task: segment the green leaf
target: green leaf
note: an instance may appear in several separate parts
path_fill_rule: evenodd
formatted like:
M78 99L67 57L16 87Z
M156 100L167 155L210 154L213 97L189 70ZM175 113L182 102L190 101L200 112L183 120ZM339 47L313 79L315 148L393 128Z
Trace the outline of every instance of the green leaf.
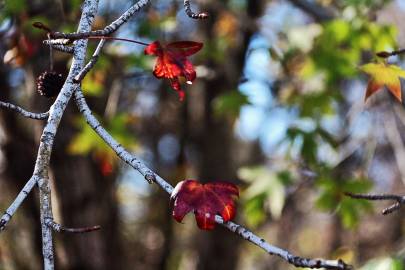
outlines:
M218 116L226 116L226 115L231 117L234 118L238 117L240 112L241 107L244 105L250 104L250 103L247 96L240 92L236 90L221 95L213 100L214 113Z
M243 180L250 184L243 194L242 199L250 203L252 200L256 202L255 206L256 206L254 213L255 217L254 220L258 222L260 219L257 217L261 216L257 213L259 207L263 214L268 210L274 219L280 218L285 203L286 195L285 187L284 183L285 179L282 179L279 175L286 177L285 173L280 174L272 171L263 166L256 166L252 167L245 167L238 170L238 176ZM252 215L252 209L248 212ZM251 223L257 225L254 221ZM260 201L255 201L259 199L260 197Z
M79 130L78 135L74 136L68 147L68 153L76 155L84 155L90 152L94 152L100 154L107 154L115 157L115 154L110 148L95 132L85 121L83 118L78 118L75 123L76 127L80 129ZM130 148L134 148L136 144L135 136L127 130L127 126L129 119L129 115L125 114L119 114L111 119L106 125L107 131L118 141L125 147Z
M266 198L265 194L262 194L249 198L244 204L244 213L246 218L246 222L250 225L249 226L255 227L262 223L265 220L266 216L264 210L263 212L265 198Z

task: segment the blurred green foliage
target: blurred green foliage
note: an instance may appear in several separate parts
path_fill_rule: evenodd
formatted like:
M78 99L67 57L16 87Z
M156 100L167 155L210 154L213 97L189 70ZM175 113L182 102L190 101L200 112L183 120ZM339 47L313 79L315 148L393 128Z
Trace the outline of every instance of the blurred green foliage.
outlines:
M79 131L72 140L68 148L68 152L72 154L81 155L88 154L92 152L96 155L107 156L109 160L113 160L116 158L116 154L111 149L95 132L86 122L82 117L76 119L75 124ZM129 114L123 113L114 116L105 123L105 128L120 144L129 149L133 149L138 145L134 135L128 130L128 125L132 120Z
M328 168L324 168L322 174L317 179L317 185L320 193L316 202L316 206L320 209L325 211L336 212L339 216L343 225L347 228L354 228L358 223L361 214L369 212L372 210L372 206L370 202L365 200L355 200L344 195L344 192L359 193L366 193L371 189L372 183L367 179L361 178L345 179L336 177L332 178L333 171Z
M260 225L266 219L266 213L270 213L273 219L279 219L282 213L286 198L286 186L292 184L292 178L288 171L273 172L264 166L259 166L255 167L245 167L238 170L238 177L249 184L248 188L243 192L242 197L244 201L244 214L249 225L254 226Z
M245 105L251 104L248 99L248 97L244 94L238 91L231 91L226 93L225 93L215 98L214 102L213 100L214 112L217 117L223 116L227 116L232 118L233 119L235 118L239 115L241 107Z
M4 10L5 14L3 15L9 16L13 14L18 14L25 10L26 6L26 0L6 0L4 6Z
M395 27L370 21L363 13L364 5L370 5L369 8L375 7L368 1L345 1L344 5L350 5L352 15L329 21L322 24L312 24L308 26L291 30L287 35L289 38L284 55L281 60L282 72L281 79L282 83L276 93L281 104L298 112L298 119L288 128L284 141L290 147L284 158L290 158L290 151L298 151L298 159L300 163L305 164L316 175L314 184L319 194L316 203L318 209L337 214L345 228L355 228L362 214L368 212L373 208L368 201L350 199L344 196L343 192L363 193L369 191L372 186L371 182L363 176L352 175L344 179L336 172L335 168L338 164L329 163L320 156L320 151L326 147L332 151L337 151L341 145L343 133L336 134L328 130L324 125L325 119L336 117L342 119L340 113L340 106L345 103L343 87L348 80L360 78L358 67L365 62L372 61L374 52L385 50L391 50L397 47L396 42L397 31ZM266 212L273 207L270 212L273 218L277 217L283 206L285 198L285 186L278 180L277 173L261 168L261 174L257 170L255 176L247 174L246 168L240 171L240 177L250 183L245 195L246 202L245 213L249 222L256 225L265 220ZM234 106L229 111L236 112L237 102L233 102ZM270 200L269 196L276 197Z
M401 270L405 269L405 267L402 259L400 258L390 258L389 257L385 258L373 259L368 262L362 267L358 270Z

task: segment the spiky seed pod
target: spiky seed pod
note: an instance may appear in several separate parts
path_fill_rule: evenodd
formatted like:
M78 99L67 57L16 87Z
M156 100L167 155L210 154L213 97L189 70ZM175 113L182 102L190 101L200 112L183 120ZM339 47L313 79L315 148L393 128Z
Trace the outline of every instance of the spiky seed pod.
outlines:
M54 72L55 71L46 71L41 74L41 75L37 77L37 90L39 93L41 95L49 98L54 97L58 95L64 83L64 78L62 74Z

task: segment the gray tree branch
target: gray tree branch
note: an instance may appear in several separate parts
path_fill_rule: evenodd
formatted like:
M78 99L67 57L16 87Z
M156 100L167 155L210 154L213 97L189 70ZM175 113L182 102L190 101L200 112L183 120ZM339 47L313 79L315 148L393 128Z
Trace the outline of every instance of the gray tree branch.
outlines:
M18 112L20 114L25 117L37 120L44 120L48 118L49 114L49 112L41 113L35 113L25 110L22 108L18 106L13 104L0 101L0 107L1 107Z
M184 9L187 16L193 19L204 19L208 18L209 14L205 12L195 13L191 8L190 0L184 0Z
M400 209L401 206L405 204L405 196L390 194L358 194L346 192L345 195L350 197L354 199L376 200L381 201L395 201L394 203L382 210L382 214L385 215L389 214L395 211Z

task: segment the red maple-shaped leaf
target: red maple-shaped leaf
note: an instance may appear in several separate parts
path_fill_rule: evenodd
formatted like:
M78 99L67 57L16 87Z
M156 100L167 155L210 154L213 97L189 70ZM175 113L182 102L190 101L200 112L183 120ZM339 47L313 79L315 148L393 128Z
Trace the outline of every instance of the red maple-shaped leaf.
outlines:
M212 230L215 226L215 215L221 215L225 222L233 219L236 213L235 200L239 195L239 191L237 186L233 184L225 182L212 182L203 184L195 180L185 180L178 183L171 195L171 202L173 206L173 216L176 221L181 222L186 214L193 210L195 215L198 227L204 230Z
M198 52L203 47L202 43L190 41L183 41L170 43L165 46L162 46L159 41L155 41L147 46L144 50L145 54L157 56L157 60L153 72L156 78L166 78L170 80L171 86L174 90L178 92L180 100L183 100L185 95L184 91L181 87L179 77L184 77L187 84L192 84L196 77L196 72L191 62L186 58Z

